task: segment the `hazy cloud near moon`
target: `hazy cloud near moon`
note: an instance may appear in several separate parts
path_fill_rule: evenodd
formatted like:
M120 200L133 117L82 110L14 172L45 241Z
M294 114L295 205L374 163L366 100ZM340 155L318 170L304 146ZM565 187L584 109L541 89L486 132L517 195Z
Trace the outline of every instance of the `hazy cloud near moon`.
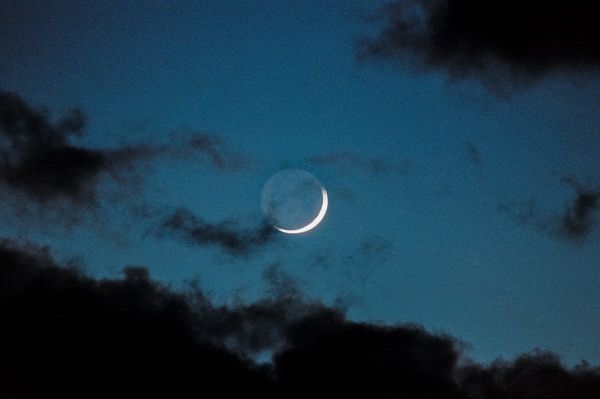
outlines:
M151 396L186 397L192 392L209 395L216 390L225 395L245 394L271 398L361 394L366 397L387 398L395 397L465 399L523 399L537 397L548 399L597 399L600 395L600 370L584 364L567 370L554 354L543 352L526 354L511 362L499 361L487 366L471 362L461 355L462 342L446 335L434 335L414 325L384 325L349 321L342 310L306 299L288 282L269 272L267 280L276 286L271 295L252 303L233 306L216 306L198 288L182 293L176 293L150 278L146 270L140 267L124 269L125 278L118 280L95 280L70 267L57 264L46 249L20 246L10 240L0 240L0 316L3 326L0 348L4 358L0 366L0 397L59 396L65 398L138 397ZM271 363L260 365L252 359L264 351L272 353Z
M232 255L247 255L264 247L275 239L276 230L270 225L263 221L259 225L249 228L241 227L238 221L230 220L213 223L206 221L189 210L180 207L163 219L156 233L159 238L172 237L197 246L215 246Z
M407 0L392 2L382 7L368 19L382 26L379 32L362 40L359 45L359 57L395 62L423 69L441 70L453 79L476 78L494 92L501 94L520 87L554 72L600 71L600 26L596 21L597 12L595 3L587 1L493 0L484 2L475 0Z

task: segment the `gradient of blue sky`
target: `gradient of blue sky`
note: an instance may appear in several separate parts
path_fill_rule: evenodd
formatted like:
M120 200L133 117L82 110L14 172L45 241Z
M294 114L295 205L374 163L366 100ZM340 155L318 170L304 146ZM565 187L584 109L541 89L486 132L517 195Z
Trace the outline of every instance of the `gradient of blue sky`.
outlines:
M355 40L371 28L361 18L378 4L373 2L252 1L248 2L0 2L0 88L20 94L33 104L46 107L57 117L74 106L83 108L90 120L83 144L101 148L126 142L163 141L172 131L189 128L214 133L253 161L250 168L236 173L216 171L202 162L167 162L151 170L144 198L155 206L186 206L209 220L260 217L259 197L263 183L278 170L292 166L312 172L330 191L330 210L324 223L310 235L279 238L281 243L247 258L237 259L212 248L191 247L173 240L157 240L143 221L124 232L119 215L107 208L105 230L84 226L71 231L27 231L26 238L52 247L59 257L81 256L91 274L114 277L125 264L147 265L154 277L177 284L195 278L218 299L226 300L234 293L250 299L261 292L263 268L277 262L311 296L330 303L342 297L353 319L419 323L435 331L445 331L471 344L470 356L482 361L511 356L538 347L554 350L571 363L583 358L600 364L600 247L597 232L582 245L552 239L530 227L518 225L497 207L507 201L536 199L542 208L560 213L572 194L559 178L573 173L585 181L598 182L600 80L595 77L553 76L504 100L496 99L473 82L451 83L436 73L414 74L397 68L355 60ZM307 159L334 152L352 152L400 166L381 173L311 164ZM468 144L474 145L482 156L479 167L469 161ZM375 254L363 249L364 240L382 246ZM0 229L7 236L22 228L5 226ZM410 160L408 171L399 167Z

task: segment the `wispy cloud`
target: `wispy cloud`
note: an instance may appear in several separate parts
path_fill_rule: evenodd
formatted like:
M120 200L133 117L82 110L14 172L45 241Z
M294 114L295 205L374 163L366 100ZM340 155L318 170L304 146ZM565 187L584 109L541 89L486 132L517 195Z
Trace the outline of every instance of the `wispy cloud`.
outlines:
M577 242L581 242L588 238L597 228L599 222L600 204L600 188L583 185L573 177L567 177L562 180L573 189L576 195L565 205L563 212L550 214L542 211L534 199L523 202L514 201L509 203L505 203L500 206L500 210L512 216L518 223L531 226L554 237Z
M240 223L230 220L213 223L206 221L189 210L184 208L179 208L164 218L157 232L157 237L173 237L193 245L218 247L227 253L234 255L247 255L256 250L260 250L275 239L276 230L265 222L251 228L240 227Z
M398 163L389 162L380 158L372 157L367 157L355 152L346 151L344 152L335 152L319 156L312 157L308 161L312 164L317 165L334 167L345 170L359 169L374 174L378 174L397 173L404 174L412 170L413 165L413 161L407 159L403 160Z
M86 119L84 112L76 109L54 122L47 111L32 106L17 94L0 91L0 194L3 200L3 217L10 217L12 213L37 221L37 225L45 224L71 227L87 219L106 204L111 206L133 202L132 196L138 197L154 167L165 161L192 161L200 165L204 162L212 169L221 172L238 172L248 167L251 161L233 148L217 135L190 129L173 132L165 143L134 143L104 148L86 147L77 143L77 139L85 135Z

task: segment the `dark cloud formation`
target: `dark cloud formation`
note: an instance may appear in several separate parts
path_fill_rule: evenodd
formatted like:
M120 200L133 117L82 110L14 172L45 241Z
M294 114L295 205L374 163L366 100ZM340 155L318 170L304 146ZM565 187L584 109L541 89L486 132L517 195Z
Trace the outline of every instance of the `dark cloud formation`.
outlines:
M67 200L71 205L89 207L97 205L99 185L103 177L110 177L119 184L132 182L127 177L136 174L138 163L162 158L177 159L207 159L214 168L227 171L238 170L248 164L244 157L228 148L217 136L190 130L180 132L167 144L148 144L130 145L109 149L94 149L81 147L73 143L73 138L83 136L86 119L82 111L76 110L53 124L46 111L35 109L14 93L0 92L0 184L10 189L26 195L30 199L38 203L47 205L59 201Z
M501 92L538 79L552 72L563 71L600 70L600 26L596 20L597 11L595 3L587 1L495 0L483 2L475 0L405 0L390 3L381 8L371 19L383 24L381 32L360 42L360 55L377 59L417 64L418 68L440 69L455 79L473 77L482 81L495 91Z
M12 93L0 92L0 181L9 187L23 192L35 200L46 202L63 196L77 202L91 202L95 200L96 182L101 172L105 171L110 167L106 155L99 151L77 147L70 143L71 138L82 134L85 120L82 111L75 111L53 125L46 114L31 107L20 97Z
M567 237L578 239L584 238L590 235L596 227L598 223L598 210L600 210L600 188L594 188L586 187L581 184L573 177L564 178L564 181L573 187L576 193L575 198L573 199L560 218L560 233Z
M583 364L571 370L565 369L552 354L536 353L520 357L515 362L497 362L487 367L466 361L461 356L461 343L448 336L430 334L418 326L402 325L389 326L349 321L341 310L309 302L284 283L278 295L254 303L234 306L216 306L197 289L182 293L173 292L150 278L144 268L127 268L123 280L95 280L70 267L58 265L44 249L24 248L5 240L0 243L0 322L2 326L0 345L0 396L10 398L49 397L76 398L173 397L239 395L273 398L362 396L375 398L514 399L528 398L595 399L600 396L600 370ZM259 365L251 355L266 350L272 351L272 361ZM270 271L271 282L277 284L280 280L276 272Z
M566 370L556 355L548 352L537 351L531 354L521 356L512 362L498 361L487 367L472 365L464 367L459 370L457 379L463 390L464 394L467 398L514 399L539 398L550 399L575 398L590 398L596 396L600 393L600 368L591 368L584 362L571 370Z
M212 223L204 220L186 208L178 208L164 219L157 233L158 238L173 237L198 246L215 246L232 255L246 255L271 243L275 238L276 230L264 221L254 228L246 228L231 219L217 223Z
M566 205L562 213L548 215L541 211L536 201L532 199L526 202L513 202L500 205L500 210L512 216L518 223L531 226L554 237L566 239L576 242L580 242L588 238L596 229L599 222L600 202L600 188L583 185L573 177L567 177L562 180L576 192L573 199Z
M336 152L313 157L308 160L311 164L336 167L344 170L357 169L363 170L373 174L391 173L395 172L404 174L410 171L413 166L413 162L407 159L402 161L397 165L378 158L370 158L354 152L347 152Z
M0 319L3 327L0 342L2 357L0 364L0 396L8 398L57 397L123 398L128 397L180 397L193 392L219 392L229 395L241 390L268 393L270 382L263 371L203 336L201 320L183 295L174 294L152 281L139 270L129 270L122 281L95 281L72 269L59 267L47 255L26 253L4 242L0 250Z

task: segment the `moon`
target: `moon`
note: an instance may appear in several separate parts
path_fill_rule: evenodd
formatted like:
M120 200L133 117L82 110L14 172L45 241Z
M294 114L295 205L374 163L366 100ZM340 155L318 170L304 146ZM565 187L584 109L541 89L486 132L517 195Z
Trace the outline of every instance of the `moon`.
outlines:
M311 173L298 169L287 169L277 173L271 177L263 187L261 198L262 211L273 228L284 234L302 234L314 229L322 222L326 215L329 206L328 193L321 183Z
M311 230L318 226L324 218L326 214L328 207L328 195L326 190L321 186L322 196L322 203L321 208L315 219L305 226L301 228L292 230L279 227L275 225L274 228L281 232L288 234L300 234Z

